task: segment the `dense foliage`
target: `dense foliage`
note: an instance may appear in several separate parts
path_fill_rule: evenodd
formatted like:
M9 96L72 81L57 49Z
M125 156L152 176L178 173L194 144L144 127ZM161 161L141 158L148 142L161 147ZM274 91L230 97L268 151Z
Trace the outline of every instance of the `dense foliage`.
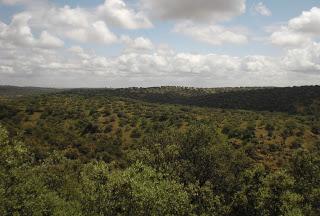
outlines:
M301 87L275 88L220 88L197 88L175 87L143 88L117 89L94 89L90 91L83 89L76 89L67 92L85 95L97 95L120 96L125 98L129 98L141 100L148 102L152 102L172 104L191 105L195 106L221 108L226 109L239 109L259 111L284 112L291 113L314 114L320 112L320 86L305 86Z
M133 91L142 98L152 95L161 88L150 89L128 89L126 98L125 89L117 90L75 90L11 98L1 98L0 106L0 215L227 215L271 215L308 215L315 216L320 214L320 120L317 109L312 108L312 112L304 111L296 114L264 112L229 109L204 108L193 106L163 104L160 96L156 104L139 101L137 97L131 97ZM164 94L189 96L197 91L199 96L206 94L214 95L223 92L242 94L249 92L274 91L270 89L229 89L225 90L173 88L172 93L167 86ZM300 101L299 108L311 109L310 100L315 105L318 95L311 94L308 100L299 98L306 95L301 92L293 96L295 101ZM243 105L253 103L249 98L244 97ZM309 87L309 91L317 92L317 87ZM115 91L124 92L119 95L109 93ZM291 90L285 89L283 95L288 94Z
M7 86L0 86L0 97L13 97L26 96L39 95L49 93L60 92L64 90L62 89L47 88L33 87L25 87Z

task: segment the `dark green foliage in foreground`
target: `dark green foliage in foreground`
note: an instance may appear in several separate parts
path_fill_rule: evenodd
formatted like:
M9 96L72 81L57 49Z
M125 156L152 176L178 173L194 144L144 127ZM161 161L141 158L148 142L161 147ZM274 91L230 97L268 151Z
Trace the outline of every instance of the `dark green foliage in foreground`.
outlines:
M320 156L319 152L298 151L287 169L282 169L275 171L268 170L262 165L254 164L242 153L223 144L216 143L218 137L209 133L209 128L191 129L187 135L179 135L172 140L162 140L162 145L146 145L139 155L133 154L132 163L125 169L117 169L113 163L108 164L102 161L92 161L84 164L77 160L66 159L62 153L53 152L47 159L40 163L36 163L31 153L23 143L14 139L9 140L7 132L1 126L0 133L1 152L0 201L0 215L131 215L319 215L319 194ZM199 146L195 145L196 139L202 137Z
M303 115L191 107L187 106L152 104L113 95L95 94L93 89L77 91L13 98L0 100L0 202L0 215L174 215L261 216L292 216L305 215L316 216L320 214L320 140L318 111L306 102L302 101L298 108L307 110L314 109L313 113L302 111ZM184 97L197 92L211 94L213 89L185 89ZM176 89L172 94L183 94L182 89ZM160 89L149 89L152 93ZM240 89L244 94L248 89Z

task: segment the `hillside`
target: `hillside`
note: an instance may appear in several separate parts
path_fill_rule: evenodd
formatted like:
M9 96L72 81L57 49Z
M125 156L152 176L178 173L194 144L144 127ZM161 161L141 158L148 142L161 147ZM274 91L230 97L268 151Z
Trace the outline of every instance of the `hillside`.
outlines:
M0 200L5 200L13 213L18 211L22 215L32 215L41 203L51 212L57 212L61 209L69 215L227 215L262 215L289 215L297 212L301 215L318 215L320 175L320 120L317 108L319 86L312 87L278 88L250 88L204 89L172 87L152 88L108 89L78 89L41 93L29 94L17 97L6 97L0 101L0 142L3 150L0 154L2 174L0 184L12 193L0 192ZM15 204L16 200L22 200L19 205Z
M258 111L282 112L291 113L312 114L319 113L320 109L320 86L302 86L304 87L271 88L273 87L263 88L195 88L173 87L143 88L117 89L94 89L90 90L82 89L76 89L66 92L72 93L90 96L90 95L113 96L135 99L150 102L187 105L218 108L229 109L240 109Z
M62 89L47 88L35 87L26 87L8 86L1 86L0 84L0 97L15 97L28 96L44 94L52 93L62 91Z
M164 104L174 104L227 109L237 109L259 111L282 112L294 114L315 114L320 112L320 86L313 86L291 87L282 88L268 87L252 87L230 88L202 88L180 87L169 86L146 88L135 88L111 89L107 88L99 89L58 89L48 88L26 87L0 86L0 97L10 97L33 96L52 93L59 93L74 95L80 95L88 97L96 96L115 97L119 97L138 100L146 102Z

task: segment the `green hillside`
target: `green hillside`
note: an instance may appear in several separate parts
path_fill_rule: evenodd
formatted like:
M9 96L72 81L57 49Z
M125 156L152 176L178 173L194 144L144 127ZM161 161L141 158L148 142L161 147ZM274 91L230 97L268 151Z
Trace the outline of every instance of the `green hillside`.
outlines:
M258 111L285 112L289 113L312 114L320 113L320 86L305 86L301 87L273 88L275 87L261 88L254 87L248 88L198 88L176 87L139 88L121 89L93 89L89 90L85 89L77 89L66 92L90 96L94 95L109 96L114 96L142 100L148 102L152 102L170 104L176 104L229 109L240 109Z
M0 214L7 215L181 215L319 215L320 193L320 147L319 86L309 87L279 88L240 88L204 89L173 87L117 89L78 89L48 92L44 94L32 94L13 98L4 96L0 101L0 142L2 150L0 154L0 202Z
M61 89L48 88L34 87L25 87L7 86L0 86L0 97L15 97L28 96L44 94L58 92L63 90Z

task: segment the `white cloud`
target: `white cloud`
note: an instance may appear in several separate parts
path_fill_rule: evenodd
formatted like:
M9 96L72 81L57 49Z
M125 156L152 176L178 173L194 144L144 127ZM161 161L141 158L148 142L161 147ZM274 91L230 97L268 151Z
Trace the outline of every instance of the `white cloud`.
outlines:
M22 46L32 46L35 42L35 40L31 31L31 29L28 25L29 20L31 19L31 15L25 13L21 13L14 16L9 26L3 23L0 26L0 39L1 39L9 43L10 43Z
M89 59L90 57L90 55L86 53L82 47L78 46L72 46L72 47L68 49L68 51L74 54L82 59Z
M130 29L147 28L152 25L145 15L119 0L108 0L98 8L87 9L67 6L58 9L51 4L44 8L37 10L29 8L25 12L15 15L10 24L0 23L0 84L11 84L36 85L62 87L77 87L84 86L88 87L111 86L115 87L157 85L227 86L252 85L269 85L312 84L320 82L320 45L311 41L318 36L318 8L314 8L291 20L286 25L274 29L271 38L272 43L285 46L301 45L296 49L289 48L284 56L273 57L252 55L241 57L211 53L204 54L184 52L176 52L166 45L153 44L150 39L140 36L133 38L126 36L118 37L109 29L111 25ZM185 0L141 0L144 9L162 19L181 20L175 27L175 31L211 45L218 45L227 43L238 44L245 43L249 40L245 29L220 26L215 23L243 13L245 9L244 1L232 0L201 0L197 1ZM89 43L84 45L89 48L91 43L107 44L121 42L125 47L118 56L99 56L92 50L86 50L77 45L67 49L63 48L65 38L78 42Z
M184 22L175 26L174 31L175 32L183 34L193 38L193 39L213 45L221 45L226 43L239 44L243 44L248 42L248 39L243 30L227 28L222 26L216 25L196 25L192 23L188 22Z
M49 0L0 0L0 5L3 4L3 5L15 7L16 6L22 6L28 8L32 8L36 9L36 8L40 9L48 5L49 4Z
M148 52L154 50L154 48L155 48L153 44L148 38L140 37L133 39L127 36L123 36L122 35L121 40L125 45L125 48L124 52Z
M282 27L281 30L279 30L273 33L272 34L270 38L272 44L278 45L281 46L285 46L289 47L296 46L303 46L311 42L311 38L309 36L302 33L293 31L285 27Z
M104 4L99 6L97 9L97 14L109 24L129 29L134 29L149 28L153 26L151 22L142 11L138 12L135 11L127 6L127 4L122 0L106 0Z
M13 74L14 73L14 69L12 67L3 65L0 65L0 74Z
M71 30L65 32L65 34L68 38L84 43L98 43L109 44L117 42L117 36L112 33L107 26L104 21L98 21L93 23L86 28L75 28Z
M14 16L9 26L5 24L0 22L0 40L2 40L9 44L17 46L28 47L36 47L50 49L63 47L64 42L58 38L50 34L46 31L43 31L40 36L39 39L35 38L28 24L31 18L31 15L27 13L21 13Z
M77 42L86 43L94 43L109 44L117 42L117 37L108 27L104 21L100 20L93 14L82 8L77 7L72 9L70 6L65 6L61 8L51 7L41 9L33 10L29 12L24 12L29 15L27 21L34 29L41 30L47 32L53 32L57 35L62 38L67 38L73 40ZM52 37L50 37L51 42L57 45L62 44L57 38L54 41ZM45 38L49 39L47 33ZM28 27L31 32L31 28L28 25Z
M49 32L53 32L60 37L69 39L83 43L93 43L110 44L118 42L117 36L109 29L108 25L124 28L131 29L148 28L152 27L152 23L148 19L141 11L137 12L131 8L122 0L106 0L104 4L97 7L91 10L78 7L73 8L67 5L63 7L59 8L49 4L42 8L30 9L29 14L32 14L28 20L33 28L45 30Z
M271 10L262 2L260 2L254 6L254 8L255 12L263 16L271 16L272 14Z
M149 13L151 15L161 19L170 20L182 20L205 21L219 21L229 19L233 17L241 14L245 12L245 0L187 0L141 0L142 5Z
M280 70L280 66L279 68L280 62L276 59L271 57L265 56L247 56L243 58L242 63L242 70L245 71L258 75L260 75L264 77L268 77L275 78L279 76L283 75L284 72Z
M277 30L272 33L270 40L273 44L283 46L305 46L310 43L316 38L320 37L320 8L314 7L309 11L305 11L298 17L289 20L287 26L282 26Z
M25 4L30 2L30 0L0 0L0 3L7 5L11 5L12 7L12 5L21 4Z
M51 7L48 11L36 12L33 13L36 20L38 17L37 21L39 25L47 25L48 27L55 26L57 27L55 28L83 28L88 27L91 20L90 13L83 9L78 7L76 8L70 8L72 7L65 5L67 6L65 6L61 8Z
M105 22L97 17L94 10L90 11L79 7L73 8L67 5L61 8L54 7L53 5L47 5L42 8L31 8L22 13L15 16L14 17L9 27L6 27L6 37L11 38L10 40L16 39L15 43L31 46L36 44L35 39L31 32L32 28L42 33L40 36L38 45L41 47L51 48L52 47L61 47L63 43L62 40L49 34L48 32L53 32L62 39L68 38L77 42L86 43L93 43L110 44L118 42L118 38L109 28ZM3 22L0 26L3 30L5 24ZM2 35L4 34L2 30Z
M305 74L306 74L310 73L320 75L320 44L318 43L313 43L303 48L297 49L288 50L286 55L283 59L283 63L288 70L298 72Z
M55 48L62 47L64 46L64 42L60 39L50 34L46 31L43 31L40 36L39 41L39 43L38 41L40 47L49 48Z
M319 36L320 34L320 8L315 7L308 11L304 11L300 16L290 20L288 25L290 29L294 30L294 31L306 33Z
M60 87L69 87L90 86L94 87L110 85L114 87L150 85L183 85L206 86L275 85L286 85L304 83L302 84L320 82L320 44L315 44L307 48L289 50L287 54L280 58L253 55L242 57L235 57L230 55L181 53L174 52L165 46L155 46L146 38L131 39L122 37L131 51L124 52L118 56L112 57L100 56L91 51L89 52L78 46L72 47L67 50L26 50L16 47L5 50L0 50L0 70L3 78L1 82L14 81L21 80L24 84L35 85L39 83L46 85L53 83ZM301 73L299 81L292 78ZM141 53L141 49L149 50Z

